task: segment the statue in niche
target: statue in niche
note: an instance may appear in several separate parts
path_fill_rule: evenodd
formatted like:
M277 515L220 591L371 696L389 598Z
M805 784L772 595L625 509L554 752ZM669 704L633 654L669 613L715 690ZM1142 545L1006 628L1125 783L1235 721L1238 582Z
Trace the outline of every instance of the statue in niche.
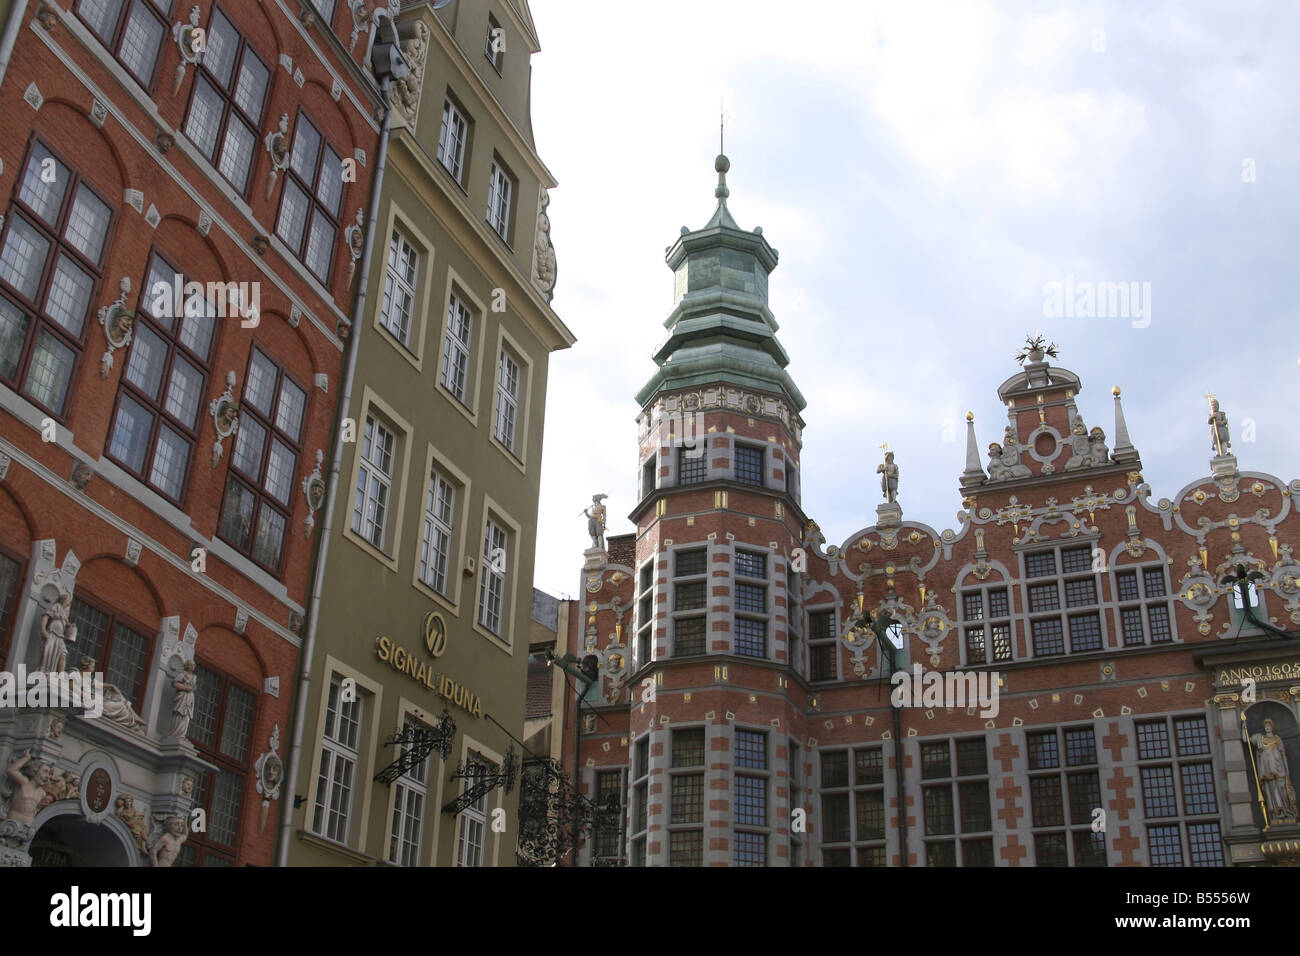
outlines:
M31 752L28 748L21 757L7 767L6 778L12 789L12 795L7 819L0 820L0 845L14 849L26 850L35 834L34 817L47 793L46 788L50 778L51 768L46 761L32 760Z
M1212 438L1212 449L1217 456L1225 456L1231 453L1230 429L1226 413L1220 410L1218 399L1210 398L1210 414L1207 422L1211 426Z
M886 451L884 462L878 466L876 470L881 476L881 488L886 502L896 502L899 476L899 468L894 462L894 452Z
M1295 791L1291 781L1287 759L1282 738L1276 734L1274 720L1265 718L1262 733L1255 734L1248 739L1254 748L1256 773L1261 795L1266 803L1269 823L1297 823L1297 808Z
M186 660L181 670L173 676L172 682L176 695L172 711L173 721L169 734L169 738L182 739L186 736L189 722L194 715L196 679L195 670L196 666L194 660Z
M602 501L609 496L603 493L592 495L592 505L582 511L588 520L588 533L591 537L593 550L604 550L605 546L604 534L606 525L606 508Z
M43 652L41 670L52 673L63 673L67 671L67 644L76 640L76 625L70 622L70 614L71 592L61 594L51 601L41 618L40 629L43 639Z

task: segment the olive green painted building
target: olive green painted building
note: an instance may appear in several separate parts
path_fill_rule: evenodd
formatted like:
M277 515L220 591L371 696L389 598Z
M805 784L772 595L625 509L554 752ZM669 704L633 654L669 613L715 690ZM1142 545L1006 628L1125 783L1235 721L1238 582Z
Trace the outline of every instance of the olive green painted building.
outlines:
M554 179L535 152L529 113L530 55L539 49L526 0L456 0L435 12L429 3L405 3L396 25L411 72L392 89L392 131L358 343L357 372L344 426L355 425L355 441L344 445L317 622L292 823L284 836L290 865L515 865L517 789L498 787L455 815L443 809L466 788L456 769L475 762L493 772L507 759L512 737L524 738L535 536L549 352L571 346L575 339L549 305L556 267L544 205ZM386 743L405 725L437 731L445 707L457 727L445 760L437 751L388 783L375 778L399 757L403 745Z

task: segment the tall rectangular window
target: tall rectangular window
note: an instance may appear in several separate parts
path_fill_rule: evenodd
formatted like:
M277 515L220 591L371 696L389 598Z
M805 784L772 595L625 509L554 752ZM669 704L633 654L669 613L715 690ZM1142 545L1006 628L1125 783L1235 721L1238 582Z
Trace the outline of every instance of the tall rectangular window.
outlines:
M838 643L835 632L835 610L809 610L808 646L809 654L809 673L811 681L824 681L838 679Z
M495 17L489 13L485 47L485 56L495 71L500 74L505 51L505 37L504 32Z
M355 789L362 718L362 706L360 696L348 701L342 691L343 677L334 673L328 689L326 716L322 737L319 768L311 829L319 835L341 843L349 842L353 795Z
M683 486L702 482L707 479L707 463L706 452L701 448L688 448L680 446L677 449L678 473L678 483ZM697 439L702 442L703 438Z
M198 433L201 408L206 391L215 320L210 306L178 308L173 296L174 283L184 285L185 277L155 252L151 255L139 301L116 403L107 451L108 456L176 503L180 503Z
M632 774L633 783L632 794L632 810L630 826L631 836L631 865L635 867L646 867L649 787L649 749L650 739L648 734L635 742L633 749Z
M467 390L471 349L473 315L469 308L453 293L449 300L446 336L444 345L441 384L464 405L468 405Z
M707 618L706 579L707 548L696 548L678 551L673 555L674 569L672 618L673 640L673 656L685 656L703 654L707 651L705 633Z
M1225 865L1208 726L1203 714L1182 715L1135 722L1144 816L1147 821L1147 841L1151 866L1221 867Z
M449 96L445 101L437 153L437 159L451 174L458 184L462 182L465 149L468 137L469 122Z
M1166 566L1162 563L1114 569L1114 589L1124 646L1169 643L1174 639L1174 624L1170 609L1170 599Z
M598 771L596 782L596 802L602 813L594 833L594 857L597 865L622 865L624 857L623 836L625 786L623 782L623 769Z
M518 362L504 347L500 354L498 369L496 407L494 422L494 435L506 449L518 457L516 447L518 418L520 399L520 367Z
M367 416L362 444L353 512L352 529L380 550L385 550L389 503L392 488L394 459L397 448L394 432L373 416Z
M414 766L408 768L392 785L393 803L388 859L392 863L403 866L418 866L420 855L427 790L428 768L431 754ZM431 728L409 715L404 722L404 736L420 733L432 733Z
M703 862L704 771L705 763L705 728L671 730L671 755L669 775L670 804L669 825L669 866L701 866Z
M766 732L736 729L734 744L735 787L734 802L733 861L734 866L768 866L768 847L770 835L769 800L769 773L768 736Z
M738 444L735 447L735 480L741 483L758 487L763 487L763 465L765 453L763 447Z
M486 219L493 229L503 240L509 241L510 214L514 185L513 176L494 158L490 173L488 201Z
M654 588L654 574L655 562L653 558L641 567L638 582L637 631L637 645L636 664L638 668L651 661L653 639L655 595Z
M275 233L322 283L328 283L343 194L342 159L306 114L300 111L297 120Z
M879 745L848 750L821 751L821 800L825 831L823 841L823 864L829 866L884 867L887 863L885 852L885 807L883 751Z
M733 650L739 655L764 658L768 656L767 638L770 615L768 605L767 556L760 552L737 550L735 557L735 570L733 598L734 615L733 619L734 635Z
M485 865L485 841L487 814L487 794L483 793L460 813L459 820L457 865L463 867L480 867ZM485 776L496 772L496 765L477 753L471 753L470 764L472 775L465 783L466 790L473 786L478 777Z
M505 631L503 622L505 610L508 538L505 530L491 519L486 522L481 572L478 618L479 624L495 635L509 641L509 636Z
M921 743L921 767L926 857L926 866L993 866L992 824L987 761L987 743L982 737Z
M394 229L390 241L380 318L381 323L403 346L409 346L412 322L416 306L416 289L419 265L419 254L398 230Z
M453 531L456 487L434 468L431 472L426 492L426 499L420 550L420 577L423 582L441 594L447 596L448 569Z
M195 671L194 712L188 728L188 737L207 761L218 766L218 771L201 774L196 783L193 806L204 808L208 824L205 830L192 832L183 847L181 863L188 865L233 866L239 841L239 825L252 757L251 738L257 695L218 670L197 664Z
M961 599L962 628L967 665L975 666L991 662L1008 661L1012 659L1012 624L1008 589L1004 584L962 591Z
M75 169L61 160L38 139L33 139L16 189L5 216L0 244L0 378L57 418L64 418L69 387L86 335L86 321L97 296L114 210Z
M185 134L240 195L247 195L250 173L261 135L264 104L270 81L270 69L220 8L214 6L207 29L206 47L193 86L184 129Z
M171 0L79 0L75 12L140 84L151 91L163 42L170 29L167 19Z
M298 384L256 345L251 352L240 408L240 415L217 535L276 575L280 571L292 505L307 399L307 390Z
M1107 865L1105 834L1091 831L1093 809L1103 806L1094 728L1090 725L1027 733L1031 814L1031 823L1034 828L1035 863L1039 866L1103 867Z
M23 577L23 564L17 557L0 551L0 666L4 666L7 659L14 626L17 598Z

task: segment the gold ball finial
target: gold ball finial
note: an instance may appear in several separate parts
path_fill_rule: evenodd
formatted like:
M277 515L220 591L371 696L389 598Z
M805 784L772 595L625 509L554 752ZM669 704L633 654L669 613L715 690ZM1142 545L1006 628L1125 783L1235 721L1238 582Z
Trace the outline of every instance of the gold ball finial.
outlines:
M965 418L967 422L971 422L975 419L972 411L967 411Z
M1119 386L1114 386L1112 389L1113 396L1118 397L1121 395L1121 390Z

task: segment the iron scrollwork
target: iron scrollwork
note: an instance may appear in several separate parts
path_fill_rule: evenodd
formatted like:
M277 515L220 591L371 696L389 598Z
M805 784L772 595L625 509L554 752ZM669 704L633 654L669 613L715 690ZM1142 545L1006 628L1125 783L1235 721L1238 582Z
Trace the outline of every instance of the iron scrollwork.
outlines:
M436 751L444 761L449 758L456 733L456 725L448 710L444 708L437 728L432 730L419 728L415 725L409 725L385 741L384 746L397 745L400 749L396 759L376 774L374 780L390 785L402 775L413 771L420 766L430 753Z
M479 759L470 758L460 764L451 778L470 782L466 789L442 808L443 812L455 816L497 787L502 787L507 794L513 791L518 774L519 762L512 744L508 750L499 770L489 771Z
M598 802L575 790L571 779L563 771L562 764L551 758L543 758L526 764L521 780L517 865L523 867L553 867L572 855L598 829L612 828L621 835L623 811L616 794L611 794L605 803ZM594 857L592 866L625 866L625 861L620 857Z

